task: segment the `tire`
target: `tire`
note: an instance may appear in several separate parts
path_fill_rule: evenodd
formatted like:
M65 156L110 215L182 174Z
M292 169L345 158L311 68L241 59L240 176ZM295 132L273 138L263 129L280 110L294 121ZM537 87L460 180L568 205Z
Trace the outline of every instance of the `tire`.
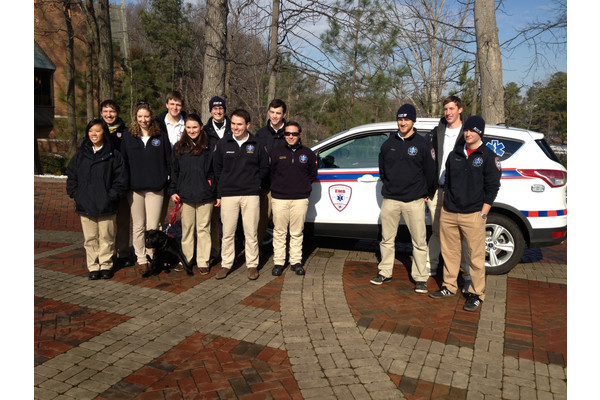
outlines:
M486 260L485 264L486 270L486 274L493 275L499 275L507 273L519 263L523 255L525 248L525 241L522 233L517 224L507 217L500 214L491 213L487 218L486 227Z

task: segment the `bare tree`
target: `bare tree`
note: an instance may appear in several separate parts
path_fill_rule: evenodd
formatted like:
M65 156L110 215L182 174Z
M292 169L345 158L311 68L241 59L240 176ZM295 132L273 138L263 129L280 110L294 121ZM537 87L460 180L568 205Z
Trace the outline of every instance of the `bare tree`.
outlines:
M397 98L410 99L425 115L438 116L444 91L451 84L457 81L463 63L472 56L467 50L469 38L467 20L472 4L471 0L449 4L444 0L416 0L399 3L395 1L388 2L387 7L391 19L390 23L398 29L389 29L388 41L395 44L394 60L409 67L410 71L403 83L397 90Z
M566 53L567 39L567 0L552 0L553 6L553 15L549 18L545 20L536 19L530 22L517 32L516 36L501 44L501 46L508 55L519 47L524 45L528 46L531 60L529 70L535 69L538 66L552 66L552 62L546 56L544 50L549 50L556 55L562 55Z
M114 81L113 48L110 19L110 6L108 0L98 0L99 8L99 12L97 17L98 31L98 40L99 46L98 59L99 95L100 101L107 99L114 99Z
M69 155L71 156L75 154L78 144L76 120L76 105L75 82L74 38L75 35L73 27L71 4L71 0L63 0L63 13L66 29L66 64L67 88L67 117L68 131L70 139L69 146Z
M488 124L496 124L505 121L504 112L504 92L502 74L502 63L496 21L494 0L475 0L474 5L474 11L475 27L477 43L477 56L481 85L481 102L482 116Z
M208 117L206 106L210 98L216 95L223 95L225 92L225 67L227 44L227 25L228 5L227 0L207 0L206 6L205 29L205 36L204 73L203 77L201 109L202 119L207 121Z
M109 5L108 0L98 0L97 8L93 0L86 0L80 6L85 16L88 29L88 41L97 53L98 71L98 101L114 98L114 73L112 39L110 22Z
M276 97L276 87L278 52L278 34L279 26L280 4L280 0L272 0L272 13L270 31L269 56L269 72L268 95L268 101L270 101Z

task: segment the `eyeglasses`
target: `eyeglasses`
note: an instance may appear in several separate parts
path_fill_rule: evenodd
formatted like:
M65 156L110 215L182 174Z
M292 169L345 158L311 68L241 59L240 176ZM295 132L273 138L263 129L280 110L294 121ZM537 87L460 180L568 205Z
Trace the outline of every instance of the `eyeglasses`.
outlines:
M143 106L150 106L150 104L148 102L144 101L139 101L136 103L136 107Z
M300 135L300 132L291 132L285 131L284 134L284 136L289 136L291 135L296 137Z

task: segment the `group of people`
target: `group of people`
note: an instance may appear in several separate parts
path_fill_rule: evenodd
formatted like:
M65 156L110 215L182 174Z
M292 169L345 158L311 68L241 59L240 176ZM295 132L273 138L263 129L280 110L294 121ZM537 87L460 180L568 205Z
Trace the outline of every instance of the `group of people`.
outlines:
M436 299L453 296L459 291L457 280L461 267L467 284L462 290L469 294L463 309L475 312L485 298L485 259L486 219L500 187L501 165L498 156L482 142L486 122L479 116L472 116L463 122L461 100L455 96L450 96L443 101L444 115L437 127L424 136L419 135L414 127L417 115L414 105L405 104L398 109L397 116L398 131L390 136L382 146L379 155L379 165L383 200L380 213L382 236L380 246L381 260L378 266L378 274L369 282L379 286L391 280L395 255L395 241L400 218L403 217L410 232L413 248L413 262L411 273L417 293L428 293L427 283L429 276L437 274L440 252L444 262L442 287L438 291L430 292L429 296ZM429 209L432 221L432 234L428 243L426 235L425 206Z
M250 113L238 108L227 118L225 100L215 95L209 102L211 116L205 126L197 114L185 114L182 94L174 91L167 94L165 111L155 118L149 103L137 103L130 130L120 118L118 105L110 99L100 105L100 118L91 120L86 129L86 137L67 168L67 193L76 200L76 212L80 213L90 279L110 279L113 275L113 256L122 267L136 264L129 254L129 223L131 217L133 244L137 264L146 269L149 251L145 246L144 231L160 228L166 217L169 200L181 204L182 250L189 263L197 265L200 274L208 274L210 266L222 262L215 279L225 279L235 261L235 239L240 214L242 219L245 259L249 280L257 279L260 251L270 220L273 224L273 275L281 276L287 262L297 275L305 275L302 259L303 231L312 183L317 177L318 159L310 148L303 146L301 126L295 121L286 121L287 106L281 99L275 99L269 103L267 124L252 135ZM437 274L441 254L444 260L443 285L439 291L428 293L433 298L453 296L458 292L457 277L461 268L468 285L463 290L469 293L464 309L474 312L485 298L485 224L487 215L500 187L501 167L498 157L482 141L486 123L480 116L472 116L463 122L461 99L450 95L443 103L444 115L439 125L425 136L419 135L414 126L418 114L412 104L401 105L396 116L398 127L382 145L379 154L379 166L382 188L380 261L377 275L369 281L377 286L391 280L395 256L395 242L398 226L402 216L411 234L414 260L411 271L416 293L427 293L428 276ZM427 206L432 217L432 235L427 242L425 216Z
M222 263L214 277L221 280L227 276L235 261L235 239L240 214L242 221L248 279L257 280L260 249L271 219L273 223L274 276L281 276L287 261L298 276L306 274L302 264L303 229L312 183L317 177L317 160L315 154L301 143L302 129L298 122L285 120L287 105L278 98L269 103L269 122L255 134L250 133L251 117L245 109L237 109L227 118L225 99L215 96L209 102L210 117L205 126L196 113L185 113L183 95L173 90L166 97L166 111L155 117L149 103L139 102L135 107L130 130L119 116L119 107L114 100L106 100L100 104L100 117L89 122L84 139L67 168L67 194L75 199L76 211L81 217L89 280L110 279L114 274L113 264L123 267L139 265L143 275L148 269L152 249L146 248L144 237L146 230L162 229L170 201L181 206L181 245L183 254L191 265L197 265L199 274L208 274L211 266ZM135 255L129 254L130 227Z

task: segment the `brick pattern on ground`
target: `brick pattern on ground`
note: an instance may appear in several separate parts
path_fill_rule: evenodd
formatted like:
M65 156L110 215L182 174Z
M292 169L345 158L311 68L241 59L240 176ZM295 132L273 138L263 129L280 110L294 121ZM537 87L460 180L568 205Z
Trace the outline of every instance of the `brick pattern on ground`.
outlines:
M36 182L34 357L35 399L157 399L220 398L259 399L513 399L566 399L566 244L548 249L528 249L529 262L518 265L508 276L487 276L487 300L477 313L463 312L463 296L437 301L414 292L406 265L410 265L410 250L400 246L393 280L378 287L368 283L378 268L372 244L358 244L345 249L318 247L311 251L306 262L307 276L298 276L287 269L281 277L271 276L272 260L266 262L257 281L248 281L244 264L222 281L214 280L215 268L206 276L172 272L144 280L135 266L118 270L110 281L88 281L80 224L62 183ZM430 277L428 290L436 290L441 282Z

